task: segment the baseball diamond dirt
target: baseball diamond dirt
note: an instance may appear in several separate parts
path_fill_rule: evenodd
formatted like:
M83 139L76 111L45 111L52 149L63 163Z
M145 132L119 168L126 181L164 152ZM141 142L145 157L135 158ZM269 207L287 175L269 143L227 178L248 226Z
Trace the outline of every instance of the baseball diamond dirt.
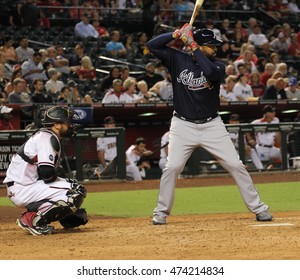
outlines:
M26 233L15 224L15 219L20 215L20 210L15 207L0 207L0 260L38 260L42 259L65 260L167 260L222 260L226 259L231 260L283 260L300 259L300 212L273 212L274 218L273 222L259 223L255 221L255 216L251 213L172 216L168 218L168 224L164 226L153 226L151 222L151 212L148 217L138 218L113 218L101 216L91 216L88 224L82 228L68 231L63 229L58 223L53 223L57 229L53 235L37 237ZM126 182L95 182L85 183L89 192L100 192L116 190L158 189L159 180L150 180L138 183ZM234 184L231 177L224 175L220 176L192 178L188 179L179 179L178 187L190 187ZM300 181L300 172L264 173L252 175L254 183ZM5 188L0 188L0 196L5 196Z

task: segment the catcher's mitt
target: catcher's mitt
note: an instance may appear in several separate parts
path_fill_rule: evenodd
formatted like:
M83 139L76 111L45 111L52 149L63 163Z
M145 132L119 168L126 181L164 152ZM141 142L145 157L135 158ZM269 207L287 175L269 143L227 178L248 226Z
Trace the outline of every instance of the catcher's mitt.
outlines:
M88 221L86 210L82 208L80 208L74 213L64 218L59 221L61 225L65 228L73 228L78 227L81 225L85 225Z

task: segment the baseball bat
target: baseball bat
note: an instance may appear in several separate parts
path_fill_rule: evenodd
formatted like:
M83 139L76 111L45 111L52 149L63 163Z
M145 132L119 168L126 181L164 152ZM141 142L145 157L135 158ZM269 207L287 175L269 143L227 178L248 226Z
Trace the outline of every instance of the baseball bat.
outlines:
M193 24L197 15L198 15L198 13L203 4L204 0L196 0L193 12L189 22L189 25L193 26ZM186 42L187 40L187 36L182 36L182 38L181 38L183 42Z

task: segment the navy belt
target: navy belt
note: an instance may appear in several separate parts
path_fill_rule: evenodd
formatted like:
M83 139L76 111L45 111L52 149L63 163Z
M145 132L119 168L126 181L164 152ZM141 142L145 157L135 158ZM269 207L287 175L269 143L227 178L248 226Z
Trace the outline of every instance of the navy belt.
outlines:
M208 122L214 119L219 115L217 114L216 114L210 117L202 119L194 120L188 119L184 117L183 117L176 112L174 112L174 116L182 120L197 124L203 124Z
M10 187L14 185L14 184L13 180L12 182L8 182L6 183L7 187Z
M268 148L272 148L273 146L272 145L268 145L258 144L260 146Z

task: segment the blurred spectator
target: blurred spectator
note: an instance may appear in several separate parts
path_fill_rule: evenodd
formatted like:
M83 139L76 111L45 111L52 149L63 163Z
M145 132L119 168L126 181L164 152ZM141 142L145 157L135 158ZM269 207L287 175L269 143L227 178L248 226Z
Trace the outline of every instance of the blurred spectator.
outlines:
M11 78L10 81L11 82L8 82L5 88L5 92L8 94L9 94L14 90L14 86L13 83L16 78L19 78L23 80L24 84L24 88L23 91L28 92L27 85L27 84L26 80L22 79L22 74L22 70L20 65L15 65L13 69L13 73Z
M79 80L96 80L96 71L89 56L83 56L81 60L81 67L76 71L77 77L78 75Z
M81 60L85 55L84 45L80 43L78 45L77 43L74 49L74 53L69 57L69 66L70 66L72 71L76 71L80 66L81 64Z
M3 68L4 68L3 64L0 64L0 104L4 104L7 103L7 99L8 95L6 91L5 90L6 87L9 82L9 79L5 78L3 75Z
M160 5L158 1L156 0L142 0L142 8L143 6L142 12L143 24L142 28L149 38L153 37L155 24L160 20Z
M246 29L243 27L242 22L240 19L237 19L234 24L234 25L233 29L234 33L239 31L240 33L241 31L242 36L246 43L248 39L248 34Z
M296 0L289 0L289 2L287 6L287 7L289 11L290 19L295 22L299 20L300 13L300 9L299 8Z
M13 45L14 42L12 37L10 36L5 36L4 39L4 46L3 44L0 48L0 52L2 52L7 63L11 65L14 65L18 63L19 59L15 49Z
M274 25L268 32L267 30L267 37L269 41L270 42L274 40L274 39L278 37L279 33L283 31L282 26L279 24Z
M50 79L46 82L45 87L48 93L50 93L50 95L53 101L56 102L57 99L60 94L61 89L65 86L63 82L58 80L58 73L56 69L52 68L51 67L48 71L48 75Z
M41 79L37 78L35 79L34 79L32 84L33 86L33 91L31 94L31 101L34 103L52 103L52 99L50 95L46 91L45 93L44 81Z
M264 71L261 76L261 81L265 86L267 85L267 81L271 78L275 70L275 65L272 63L267 63L265 66Z
M25 0L25 2L23 6L21 8L21 13L23 21L23 24L21 25L32 27L37 27L39 24L39 11L36 4L35 0Z
M222 45L217 49L216 56L217 59L225 63L226 65L229 61L233 60L233 56L232 51L230 47L230 45L228 41L224 41L220 44Z
M74 82L76 81L70 80L68 80L67 84L70 89L70 93L68 103L71 104L75 104L80 103L81 97L81 96L78 89L78 84Z
M255 45L257 47L261 47L265 44L269 42L265 34L264 35L261 31L260 25L257 24L254 28L253 31L253 33L249 35L248 39L248 43Z
M280 32L278 35L278 37L274 39L270 42L270 47L280 54L281 55L287 55L288 51L288 48L290 44L290 38L287 37L284 33L285 32Z
M148 37L146 33L144 32L138 32L137 35L137 41L136 45L138 50L137 53L137 58L143 59L144 62L148 62L148 61L151 56L151 54L146 44L148 40Z
M21 63L28 60L32 58L32 54L33 55L35 51L32 48L28 47L29 43L28 42L28 38L26 37L21 37L19 41L19 46L16 48L16 52L18 57L18 61Z
M250 79L249 83L251 87L253 92L253 96L255 97L259 97L264 95L265 86L264 85L261 81L261 76L259 72L257 71L255 71L250 74Z
M225 70L226 76L232 75L236 75L236 73L235 68L233 64L228 64L230 65L227 65Z
M144 99L142 98L136 94L136 80L131 78L127 78L123 83L123 93L120 97L120 102L129 103L138 103L142 101Z
M43 9L39 9L39 26L50 29L51 25L51 23L44 10Z
M44 80L48 80L44 72L43 65L39 62L41 62L42 56L39 52L35 52L29 60L24 62L21 66L22 72L22 77L30 83L31 82L36 78L42 79Z
M151 168L150 161L143 157L146 157L152 155L152 151L146 149L146 142L145 138L141 137L140 137L136 139L135 144L130 146L126 151L126 155L128 160L130 164L137 166L140 172L141 178L142 180L142 178L146 177L146 169L150 169Z
M241 48L244 43L246 43L245 39L244 39L240 30L236 30L236 31L233 35L232 33L231 39L229 43L230 43L230 47L235 56L239 55L241 52Z
M3 77L9 80L10 80L12 75L13 69L13 65L8 64L3 52L0 52L0 64L3 65Z
M249 74L240 74L237 78L237 82L234 86L233 91L236 95L241 96L242 96L243 100L247 101L251 101L251 100L253 97L253 92L251 86L248 84L249 80Z
M8 107L3 105L0 105L0 131L3 130L14 130L14 128L10 121L13 117L12 113L13 108Z
M231 27L230 26L230 22L228 18L226 18L222 20L221 25L219 30L220 30L222 40L225 41L229 41L230 39L234 39L232 38L233 34L233 31Z
M285 87L285 83L283 78L279 78L277 79L276 79L274 84L267 87L263 96L262 99L267 100L278 100L287 99L287 97L286 93L284 89Z
M164 77L162 78L166 78L166 76L168 72L168 71L163 64L161 60L157 60L155 63L155 72L156 74L160 74L160 75Z
M278 70L278 66L281 60L281 58L279 54L275 52L272 52L270 56L269 62L273 64L275 66L274 71L277 71Z
M257 24L257 19L253 17L250 17L248 20L248 26L246 30L247 32L248 37L252 34L254 33L254 28Z
M13 82L13 88L14 88L12 92L8 94L8 103L11 104L15 104L26 103L27 100L24 100L22 95L24 91L24 80L21 78L16 78Z
M279 71L275 71L272 75L270 79L268 79L266 86L266 87L270 87L268 86L274 85L277 79L282 78L282 79L284 78L283 74Z
M150 92L154 92L161 100L165 101L169 101L173 100L173 88L172 83L171 76L169 72L168 71L166 77L164 80L156 82L149 90Z
M126 65L121 68L121 73L120 77L123 82L128 78L134 79L135 81L135 78L131 76L130 75L130 70L128 66Z
M278 65L277 71L281 72L281 73L284 79L285 78L288 76L288 68L287 63L283 62L280 62Z
M55 17L55 15L63 12L62 4L59 1L55 0L47 0L47 6L51 7L52 8L48 8L48 13L49 11L50 16Z
M92 25L94 26L95 30L97 30L98 33L100 38L109 38L109 33L105 27L100 25L100 20L96 18L92 20Z
M125 47L121 41L120 43L120 32L117 30L115 30L111 32L111 41L109 41L106 45L105 49L109 56L117 58L125 58L127 53L127 51Z
M135 58L137 58L137 56L138 50L136 46L133 42L133 35L131 34L126 34L123 38L123 44L126 50L126 55L127 61L132 62L134 62Z
M76 36L77 36L84 39L85 38L91 37L93 38L97 38L99 37L99 33L98 32L92 24L90 24L90 20L87 14L83 14L81 18L81 21L76 24L74 29L75 35Z
M298 59L300 58L300 44L298 42L298 37L297 33L292 33L290 37L291 37L291 42L289 46L287 51L288 55L293 57L295 60L295 58ZM300 12L299 13L300 15Z
M162 81L164 78L160 74L156 74L155 71L155 66L153 62L150 62L146 64L146 73L141 75L137 77L137 81L144 80L148 85L149 89L154 86L154 84L158 82L158 81Z
M120 79L114 79L112 83L112 88L107 91L102 100L102 104L115 103L120 103L122 102L121 95L123 95L122 88L122 80Z
M289 80L288 85L289 86L285 88L285 91L288 99L291 100L300 100L300 89L298 87L298 83L297 78L293 77L292 76Z
M154 96L151 93L148 89L148 87L147 83L143 80L142 80L138 82L137 83L138 92L137 95L146 100L148 100Z
M22 16L21 9L24 3L21 1L17 1L13 6L9 16L9 21L10 25L14 27L18 26L19 27L23 25L22 18Z
M68 101L69 100L71 99L69 98L70 92L70 88L67 86L63 86L61 90L56 102L58 103L56 104L69 104Z
M222 39L222 37L221 33L219 29L215 27L214 21L211 19L207 19L205 24L205 28L212 30L213 30L214 33L217 38Z
M237 81L237 79L235 75L229 75L225 80L225 84L221 84L220 91L219 95L220 97L221 102L243 101L244 99L240 93L238 94L237 95L235 91L234 93L234 87Z
M243 57L242 59L238 59L234 61L234 64L237 72L237 68L238 64L243 63L246 67L246 63L247 65L246 69L250 72L257 71L257 69L253 61L252 60L253 56L253 52L249 50L246 50L243 55Z
M78 20L80 19L82 14L83 14L83 10L80 6L80 2L82 1L79 0L72 0L72 3L70 4L71 8L69 10L69 14L70 18L74 20Z
M92 98L89 94L85 94L83 98L81 103L84 104L93 104L94 103Z
M116 65L112 67L111 67L108 75L103 78L100 85L100 90L103 94L105 92L112 87L112 83L114 79L120 79L120 67Z
M70 72L69 62L68 59L64 58L60 56L60 57L57 56L57 52L55 47L49 47L48 46L47 51L48 56L45 61L49 61L56 70L60 73L69 74Z

